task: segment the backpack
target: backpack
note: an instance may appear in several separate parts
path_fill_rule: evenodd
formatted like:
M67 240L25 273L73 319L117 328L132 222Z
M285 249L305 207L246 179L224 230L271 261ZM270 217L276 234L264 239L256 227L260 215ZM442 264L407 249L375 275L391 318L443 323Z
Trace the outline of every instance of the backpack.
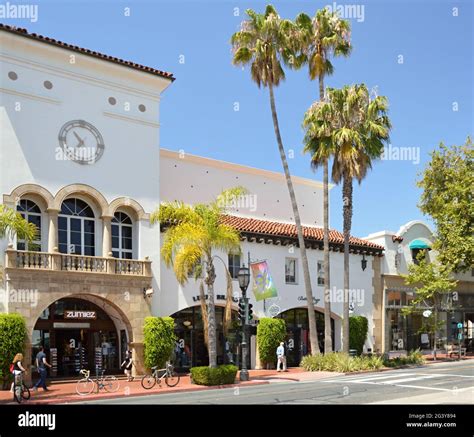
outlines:
M10 365L9 371L10 369L10 373L13 373L14 372L14 368L15 366L12 362Z

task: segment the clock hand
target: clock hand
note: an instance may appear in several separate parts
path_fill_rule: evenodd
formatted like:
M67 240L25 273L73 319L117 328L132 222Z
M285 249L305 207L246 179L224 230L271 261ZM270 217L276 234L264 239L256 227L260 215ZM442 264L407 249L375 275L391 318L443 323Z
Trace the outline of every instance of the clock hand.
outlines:
M73 133L76 138L79 142L76 146L77 147L84 146L84 140L80 138L78 134L74 131L73 132Z

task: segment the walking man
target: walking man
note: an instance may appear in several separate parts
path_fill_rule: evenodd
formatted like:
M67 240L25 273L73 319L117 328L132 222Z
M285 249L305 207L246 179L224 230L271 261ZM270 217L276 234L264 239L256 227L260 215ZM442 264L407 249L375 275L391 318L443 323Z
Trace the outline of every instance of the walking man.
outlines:
M277 357L277 371L280 372L280 363L282 363L283 367L283 371L285 372L287 371L286 364L286 358L285 353L284 344L282 341L276 351Z
M40 378L37 382L33 387L36 392L40 385L43 389L43 390L48 391L46 384L47 371L46 368L47 367L51 368L52 366L47 362L46 357L43 346L40 346L39 352L36 357L36 366L39 373Z

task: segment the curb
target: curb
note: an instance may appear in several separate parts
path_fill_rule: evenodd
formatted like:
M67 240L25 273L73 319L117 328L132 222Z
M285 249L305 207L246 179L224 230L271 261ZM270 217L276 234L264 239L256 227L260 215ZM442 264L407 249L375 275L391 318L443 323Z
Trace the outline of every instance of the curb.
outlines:
M161 395L173 393L202 391L216 389L226 389L245 386L262 385L271 384L267 381L259 381L250 381L238 384L234 384L214 386L199 386L180 389L171 389L164 392L153 392L135 393L127 395L122 395L118 396L113 394L81 396L76 394L68 396L60 397L54 399L34 400L27 401L24 405L37 405L60 404L78 403L96 400L109 399L118 399L124 396L131 397L140 397L152 395ZM14 404L12 400L10 404Z

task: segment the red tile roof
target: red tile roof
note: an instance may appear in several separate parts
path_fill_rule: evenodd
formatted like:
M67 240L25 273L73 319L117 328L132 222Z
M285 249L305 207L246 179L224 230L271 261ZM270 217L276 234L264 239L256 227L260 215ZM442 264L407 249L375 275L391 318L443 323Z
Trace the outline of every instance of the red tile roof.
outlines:
M175 79L172 73L159 70L129 61L114 57L74 45L69 44L58 40L34 33L30 33L25 29L7 25L0 23L0 30L7 31L22 36L37 40L41 42L50 44L86 55L98 58L121 65L165 78L174 81Z
M226 215L222 221L228 225L233 227L243 233L259 234L263 236L272 236L292 238L297 238L296 224L284 223L259 219ZM303 233L306 240L312 241L323 242L323 228L303 226ZM351 236L350 241L350 245L369 249L384 250L383 246L376 244L372 242ZM329 236L330 243L335 244L343 244L344 240L341 232L330 229Z

